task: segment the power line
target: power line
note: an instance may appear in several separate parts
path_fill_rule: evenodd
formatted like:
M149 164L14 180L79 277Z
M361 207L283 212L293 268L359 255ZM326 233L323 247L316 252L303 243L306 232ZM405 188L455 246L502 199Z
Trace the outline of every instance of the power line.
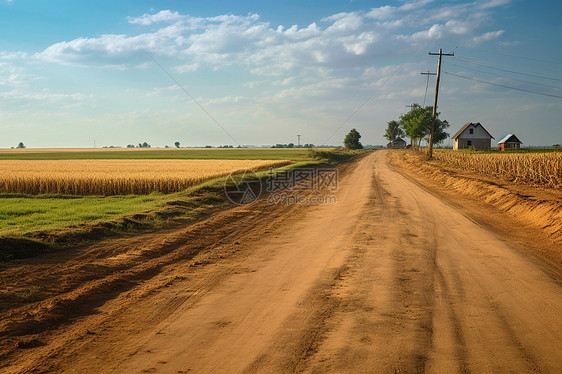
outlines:
M472 64L489 68L490 69L498 70L515 74L525 75L526 76L530 76L538 78L551 80L562 81L560 78L548 77L535 74L521 72L503 68L491 66L466 59L456 57L458 60Z
M457 56L458 58L481 63L482 64L487 64L500 67L507 69L512 69L518 71L528 72L540 75L551 75L554 77L560 77L560 74L562 74L562 70L559 69L553 66L554 69L534 63L532 65L522 64L522 61L517 61L513 59L502 59L501 61L497 59L478 58L471 56L462 54Z
M425 90L423 103L422 107L426 108L425 107L425 105L428 88L429 80L429 76L432 75L436 75L436 73L430 73L429 69L427 72L423 72L420 74L424 75L427 75L426 83L426 87Z
M152 60L168 75L171 80L175 82L178 87L186 94L190 97L192 101L198 105L207 115L209 117L221 128L224 133L228 136L240 147L242 147L240 143L231 135L211 113L207 111L205 107L193 96L191 94L162 64L160 64L152 54L148 53Z
M507 54L496 52L480 49L476 49L477 51L479 50L483 52L509 57L521 59L538 62L548 63L553 64L562 65L562 62L558 61L542 59L527 57L508 54Z
M507 76L478 69L460 65L452 63L449 64L463 69L467 69L473 71L486 74L495 76L496 77L508 79L519 82L524 83L532 84L534 85L557 89L558 89L562 88L561 86L556 86L529 80L519 79L512 77Z
M405 63L403 63L378 87L367 99L348 116L346 120L342 122L338 128L320 145L326 145L329 140L352 118L361 108L369 102L388 81L401 69L404 64Z
M562 96L540 92L536 91L523 89L515 87L499 84L486 81L470 77L468 77L448 72L444 73L450 75L469 80L477 81L478 82L495 86L511 89L540 95L558 98L562 98Z

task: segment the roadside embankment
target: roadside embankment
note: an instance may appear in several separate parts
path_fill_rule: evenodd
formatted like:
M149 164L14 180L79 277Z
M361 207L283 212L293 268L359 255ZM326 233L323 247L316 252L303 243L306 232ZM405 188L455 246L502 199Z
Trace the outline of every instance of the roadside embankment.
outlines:
M476 173L463 170L456 170L437 161L429 161L425 159L425 155L417 152L405 151L388 152L389 162L394 168L425 186L437 187L442 190L461 195L479 203L484 203L492 207L498 212L506 216L506 220L517 222L542 230L548 239L558 246L562 243L562 191L555 189L544 188L518 183L513 183L480 175ZM562 251L559 250L558 259L562 258Z

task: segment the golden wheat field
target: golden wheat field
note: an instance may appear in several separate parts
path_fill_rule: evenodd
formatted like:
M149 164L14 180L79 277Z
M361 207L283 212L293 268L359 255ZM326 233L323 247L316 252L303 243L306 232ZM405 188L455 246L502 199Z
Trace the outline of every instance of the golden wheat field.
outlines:
M224 176L238 169L249 169L254 171L291 164L291 160L172 160L168 159L160 160L149 159L117 160L0 160L0 192L9 193L87 195L101 195L106 196L115 195L146 194L156 191L167 193L177 192L194 185L216 177Z
M499 177L513 181L555 187L562 186L562 153L554 152L550 153L494 154L474 154L448 150L435 150L434 154L434 158L456 169L474 171L483 175Z

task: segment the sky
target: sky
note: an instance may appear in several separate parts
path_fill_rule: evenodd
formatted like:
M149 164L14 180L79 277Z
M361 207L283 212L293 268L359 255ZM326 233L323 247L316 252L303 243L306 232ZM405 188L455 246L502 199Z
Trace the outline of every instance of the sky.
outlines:
M120 1L0 0L0 147L14 147L21 141L28 147L85 147L136 144L146 141L154 147L172 146L178 140L182 146L225 145L260 145L296 142L299 134L303 143L340 145L352 127L360 131L362 144L386 144L384 133L388 121L400 118L412 103L433 105L435 78L420 73L437 71L437 57L427 52L454 52L454 56L443 57L438 107L440 118L449 121L451 136L466 122L480 122L499 141L506 133L515 133L525 146L562 143L562 22L562 2L541 0L407 1L393 0L371 1L361 0L207 1L125 0Z

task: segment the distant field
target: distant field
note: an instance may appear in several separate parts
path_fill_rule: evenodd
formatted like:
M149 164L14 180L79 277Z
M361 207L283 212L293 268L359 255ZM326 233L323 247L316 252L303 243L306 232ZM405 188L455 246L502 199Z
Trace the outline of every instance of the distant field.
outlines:
M115 195L144 195L154 192L169 193L178 192L207 180L227 175L238 169L249 169L255 171L283 166L292 163L287 160L171 160L137 159L132 160L116 159L86 160L75 159L71 160L0 160L0 193L86 195L110 196Z
M159 149L150 148L144 149L133 148L65 149L28 149L0 149L0 160L67 160L72 159L76 160L83 159L205 159L228 160L292 160L296 161L309 160L309 150L305 148L282 149L272 148L235 148L231 149L211 148Z

